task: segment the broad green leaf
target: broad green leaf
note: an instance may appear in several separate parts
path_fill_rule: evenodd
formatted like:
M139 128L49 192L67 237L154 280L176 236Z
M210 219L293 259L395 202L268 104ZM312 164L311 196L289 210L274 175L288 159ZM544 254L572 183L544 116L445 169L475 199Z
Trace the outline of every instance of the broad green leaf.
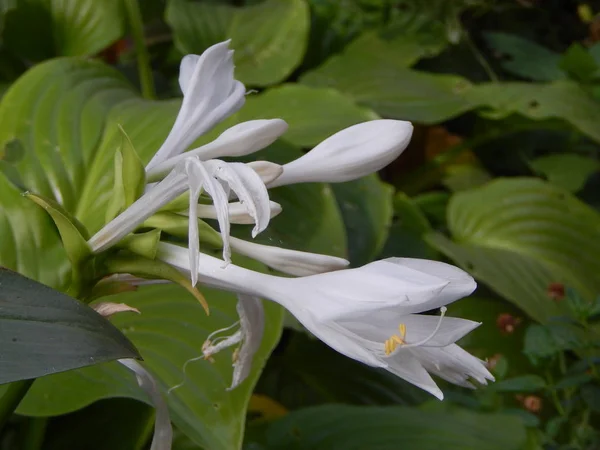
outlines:
M137 351L127 338L105 319L86 305L61 293L12 271L0 267L0 358L3 368L0 372L0 384L26 379L35 378L123 358L135 358L139 356Z
M447 166L444 170L444 174L442 182L450 191L457 192L470 189L481 186L490 181L492 177L490 175L486 170L476 165L470 164L454 164Z
M549 182L566 190L573 193L577 192L582 188L589 177L594 173L600 170L600 161L592 158L570 153L564 153L560 154L555 154L539 157L529 163L534 171L543 175L547 178Z
M414 405L429 399L428 394L396 376L382 369L376 369L357 362L340 354L313 337L301 332L294 332L286 342L283 350L271 356L255 390L256 394L265 395L281 404L288 409L294 410L303 407L332 403L382 405L400 404L405 405Z
M117 72L99 63L72 59L58 59L36 66L20 78L7 92L0 105L0 141L1 155L0 168L6 177L0 176L3 194L0 200L0 233L5 237L1 242L0 263L48 285L59 287L63 285L68 268L68 262L60 240L46 212L18 193L25 190L58 201L68 212L73 213L88 169L94 157L96 147L102 133L105 116L113 105L133 95L132 89ZM8 179L15 185L10 186Z
M359 52L345 52L331 64L326 64L302 76L301 82L310 86L335 88L359 103L370 107L384 116L430 124L440 122L461 114L476 107L477 103L472 100L469 92L474 88L466 79L454 75L434 74L416 71L395 62L397 58L391 47L387 57L373 60L371 64L363 64L363 60L372 58L370 50L361 47ZM357 66L353 69L348 67Z
M599 67L594 58L587 50L578 43L574 43L568 48L559 61L559 66L574 79L583 82L591 82L598 73Z
M447 412L421 411L413 408L401 407L364 407L333 405L309 408L292 413L272 424L267 430L267 447L271 450L287 449L302 450L327 450L335 448L347 450L371 449L386 450L437 450L441 448L461 450L516 450L522 448L526 438L525 428L518 418L500 414L490 415L462 410Z
M552 81L565 78L565 75L559 67L560 55L534 42L515 35L499 32L486 32L484 36L489 46L498 53L501 65L506 71L521 77L537 81Z
M524 83L513 82L509 83L487 83L478 85L468 93L470 100L481 107L489 108L486 112L486 117L500 119L516 113L534 120L559 119L571 124L581 132L597 142L600 142L600 130L597 125L600 120L600 103L591 96L578 84L572 81L560 80L555 82L546 84Z
M240 8L233 7L225 4L195 3L184 0L170 0L166 13L166 19L173 29L176 46L181 52L199 54L211 45L230 39L235 50L234 59L236 67L236 77L246 84L253 86L266 86L285 80L301 62L306 48L309 28L309 10L304 0L267 0L258 4Z
M55 418L48 425L44 438L44 450L61 450L78 448L84 441L86 450L143 450L151 438L154 412L153 408L139 401L123 398L117 398L108 400L102 400L76 412Z
M546 384L545 380L541 377L537 375L524 375L512 378L493 383L487 388L499 392L517 392L521 393L536 392L545 388Z
M4 45L24 58L39 61L57 56L92 56L122 37L125 32L125 23L121 0L102 0L102 8L93 0L65 0L61 1L43 0L19 0L15 8L8 12L5 19L3 37Z
M103 298L102 301L122 302L140 310L141 315L124 313L113 316L112 320L139 349L144 358L144 364L155 376L168 401L174 424L204 448L229 450L240 448L245 420L245 412L250 395L269 354L279 339L282 321L282 309L273 303L265 302L266 326L262 344L253 361L252 373L244 383L232 391L227 391L232 377L232 349L216 354L214 364L202 358L201 346L210 332L232 325L238 319L235 296L221 292L202 288L211 308L211 316L207 317L197 300L177 286L157 285L141 288L137 291ZM104 364L89 369L73 371L37 380L18 410L21 414L37 416L52 416L74 411L103 398L127 397L148 401L130 373L117 364ZM189 363L184 374L183 365L194 357L199 359ZM179 387L166 394L167 390L182 383Z
M565 191L538 179L526 178L498 179L480 188L455 194L451 199L448 209L448 226L455 241L451 241L439 234L428 235L429 242L475 276L521 308L532 317L542 321L559 314L560 309L557 304L551 301L546 291L551 282L557 282L575 288L586 298L593 298L600 289L600 280L594 275L600 268L600 215Z
M348 253L349 260L353 266L360 266L366 264L376 258L386 241L393 214L392 200L394 191L392 187L382 182L377 175L373 174L355 181L344 183L332 184L332 188L346 228Z

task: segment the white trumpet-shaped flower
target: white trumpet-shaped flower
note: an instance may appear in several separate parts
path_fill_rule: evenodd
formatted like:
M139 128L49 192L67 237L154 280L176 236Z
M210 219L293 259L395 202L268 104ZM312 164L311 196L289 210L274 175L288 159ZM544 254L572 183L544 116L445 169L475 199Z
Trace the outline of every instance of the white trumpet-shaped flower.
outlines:
M453 344L480 324L468 320L444 317L446 305L470 294L476 287L474 280L462 270L441 262L404 258L393 258L375 262L359 268L332 272L299 278L283 278L251 271L231 264L223 268L217 259L201 254L198 277L204 284L235 292L267 298L284 306L312 333L340 353L369 365L384 368L440 398L444 396L427 371L464 386L469 385L468 379L473 378L481 383L493 378L481 361ZM184 271L189 271L187 250L170 244L159 244L159 258ZM437 308L443 308L442 317L417 314Z
M179 83L184 97L180 110L171 131L162 145L148 164L146 170L150 170L167 159L183 152L199 137L225 118L239 110L245 102L245 88L242 83L234 79L233 51L228 49L229 40L212 46L201 55L187 55L182 60L180 68Z
M225 157L238 157L253 153L266 147L272 143L287 131L288 124L280 119L272 119L268 120L254 120L240 123L226 130L215 140L200 147L167 159L155 165L146 172L148 181L156 181L167 174L180 162L189 156L196 156L203 160ZM279 168L279 174L283 170Z
M409 144L414 126L409 122L397 120L382 119L357 124L338 132L325 140L301 157L283 166L283 173L268 186L274 187L298 183L315 182L343 182L353 180L375 172L386 166L398 157Z
M286 249L274 246L269 246L255 243L232 237L230 237L230 243L231 247L236 253L247 256L261 262L270 267L284 273L296 276L304 276L344 269L349 265L349 261L341 258L325 255Z

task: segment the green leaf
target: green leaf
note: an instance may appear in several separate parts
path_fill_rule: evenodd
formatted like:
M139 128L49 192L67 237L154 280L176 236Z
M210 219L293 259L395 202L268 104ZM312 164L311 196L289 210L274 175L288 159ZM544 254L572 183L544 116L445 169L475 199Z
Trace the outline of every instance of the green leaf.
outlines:
M555 154L539 157L529 163L534 171L543 175L552 183L570 192L575 193L582 189L588 178L594 173L600 170L600 161L592 158L570 153L564 153L560 154Z
M285 80L301 62L306 48L309 28L309 10L304 0L267 0L256 5L238 8L223 4L195 3L183 0L170 0L166 13L166 19L173 30L175 43L180 52L199 54L211 45L231 38L235 51L234 58L236 69L236 77L246 84L253 86L266 86Z
M0 103L0 148L17 141L22 150L3 162L4 171L9 170L14 176L8 180L19 180L18 187L12 186L4 176L0 176L1 191L0 204L0 234L5 237L1 240L0 263L51 286L62 287L69 270L68 261L59 238L47 214L20 194L19 190L25 190L55 201L77 218L76 208L87 172L95 157L96 149L102 134L105 116L115 104L132 97L133 91L118 72L96 62L71 59L58 59L35 66L12 85ZM97 213L104 215L103 209Z
M78 301L50 288L9 270L0 267L0 357L3 369L0 373L0 384L26 379L34 378L122 358L136 358L140 355L127 338L106 320L91 309Z
M471 99L470 91L474 88L466 79L453 75L432 74L408 69L403 65L396 63L397 55L390 44L387 55L366 65L362 63L364 59L372 58L370 50L361 48L359 52L345 52L335 60L336 64L326 64L302 76L301 82L310 86L335 88L358 103L368 106L384 116L420 122L428 124L438 123L461 114L479 105ZM356 69L347 69L357 65Z
M58 230L67 255L73 265L77 265L92 255L92 251L86 241L89 237L84 227L57 203L53 201L31 193L26 193L24 196L43 208L52 218Z
M461 192L452 196L448 209L448 226L452 234L454 242L437 233L427 236L429 242L475 276L537 320L543 321L560 314L560 307L549 299L546 291L551 282L556 282L575 287L585 298L593 298L600 289L600 280L594 275L600 268L600 215L565 191L541 180L528 178L513 178L509 179L498 179L480 188Z
M474 188L485 184L491 180L491 175L484 169L475 165L469 164L454 164L445 168L445 173L442 182L447 188L453 192L457 192Z
M523 393L536 392L545 388L546 384L545 380L539 376L535 375L525 375L508 379L493 383L486 388L501 392L516 392Z
M120 0L104 0L100 9L94 0L65 0L61 1L39 0L20 0L15 8L6 13L4 26L3 41L4 45L25 59L39 61L57 56L92 56L122 37L125 32L125 23Z
M238 318L235 295L202 288L211 306L212 315L208 318L197 301L178 286L166 285L141 287L138 291L107 297L101 301L122 302L140 310L141 315L121 313L111 319L139 349L144 356L144 363L157 379L162 392L177 385L183 384L166 395L174 424L202 447L217 450L240 449L245 420L245 411L254 385L266 360L279 338L282 321L282 309L273 303L265 302L265 332L261 346L255 356L250 376L243 384L231 391L225 390L230 386L232 374L231 358L233 349L224 351L215 356L214 364L202 358L201 346L210 332L232 325ZM147 402L147 398L137 386L134 377L118 364L103 364L89 369L77 370L41 379L36 382L18 410L21 414L37 416L53 416L73 411L104 398L127 397ZM199 359L189 363L184 374L183 365L194 357Z
M486 32L484 36L488 44L498 55L501 65L506 71L518 76L536 81L552 81L565 78L565 75L559 67L560 55L532 41L522 38L518 36L499 32Z
M393 214L392 200L394 191L392 187L382 182L377 175L373 174L355 181L344 183L333 184L332 188L346 228L349 260L353 266L360 266L372 261L379 253L386 241Z
M504 415L489 415L461 410L446 412L420 411L414 408L400 407L363 407L332 405L319 407L309 408L292 413L271 425L267 430L267 448L274 450L284 449L305 450L321 450L337 448L348 450L368 449L393 450L401 448L405 450L437 450L441 448L468 450L519 450L526 440L525 429L518 418Z
M578 43L573 43L568 49L559 61L559 67L569 74L573 78L579 81L585 82L589 82L593 80L597 73L599 68L593 56L583 47Z
M551 119L559 119L571 124L582 133L595 141L600 143L600 130L597 125L600 120L600 103L578 84L568 80L561 80L547 84L537 83L486 83L478 85L469 92L469 100L480 107L487 107L486 117L497 119L505 118L513 114L519 114L531 119L540 121Z
M590 409L595 412L600 412L600 387L590 384L586 384L588 385L583 386L581 390L582 397Z

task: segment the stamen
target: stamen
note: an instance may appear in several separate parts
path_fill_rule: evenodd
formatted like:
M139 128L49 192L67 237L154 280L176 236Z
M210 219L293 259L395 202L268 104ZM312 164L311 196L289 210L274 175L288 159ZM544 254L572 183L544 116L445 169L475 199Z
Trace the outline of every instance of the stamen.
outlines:
M440 308L441 314L438 322L436 327L430 335L420 341L414 343L406 344L405 340L406 334L406 324L400 324L398 328L399 328L400 335L393 335L384 342L384 347L385 355L388 356L395 351L398 346L405 348L420 346L425 344L435 337L441 326L441 324L447 310L448 309L445 307Z

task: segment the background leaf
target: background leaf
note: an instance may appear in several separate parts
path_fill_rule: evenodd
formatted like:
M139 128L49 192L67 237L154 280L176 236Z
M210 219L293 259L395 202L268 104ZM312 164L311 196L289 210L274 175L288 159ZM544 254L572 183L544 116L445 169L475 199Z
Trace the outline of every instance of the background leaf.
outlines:
M359 407L335 405L329 405L321 407L309 408L291 414L276 422L267 429L267 448L272 449L350 450L367 449L389 450L401 448L407 450L425 450L441 448L467 450L508 450L521 448L525 441L525 429L518 419L514 417L498 415L488 415L460 410L447 413L437 412L426 412L404 407Z
M558 306L550 300L546 291L550 283L557 282L572 286L586 296L593 298L600 289L599 280L594 275L600 266L599 252L600 215L563 190L537 179L525 178L498 179L480 188L455 194L450 201L448 209L448 226L455 242L450 241L438 234L428 235L429 242L475 276L521 308L535 319L544 321L559 312Z
M122 302L141 310L141 315L124 313L114 316L113 322L139 349L144 356L144 365L156 376L162 392L183 382L182 386L166 395L174 424L204 448L229 450L239 448L242 438L246 408L253 387L268 356L280 337L282 318L282 309L271 302L265 302L266 326L262 344L254 359L252 371L248 379L233 391L225 391L231 383L232 372L231 359L233 349L224 351L215 356L214 365L201 357L201 346L210 332L229 326L238 320L235 295L201 288L211 308L211 316L207 317L199 303L180 287L168 285L156 285L142 288L138 291L102 298L103 301ZM148 402L130 373L117 364L104 364L89 369L77 370L43 378L36 382L18 409L21 414L36 416L51 416L71 412L103 398L128 397ZM183 365L187 360L198 357L198 361L189 364L184 376Z
M0 359L2 363L0 374L0 384L29 379L122 358L135 358L139 356L134 346L109 322L86 305L61 293L12 271L0 267Z
M282 81L300 64L305 50L308 36L309 20L308 8L304 0L268 0L255 5L237 8L224 4L194 3L183 0L170 0L166 14L167 21L173 29L175 42L180 52L199 54L211 45L231 38L235 53L236 77L249 86L265 86Z
M554 154L540 157L530 162L532 169L538 173L545 176L549 182L570 192L574 193L582 189L588 178L594 173L600 171L600 161L592 158L570 153Z
M103 0L102 8L97 8L95 0L65 0L61 1L43 0L21 0L6 15L2 37L5 47L27 59L39 61L57 56L91 56L110 45L125 34L125 21L120 0Z

